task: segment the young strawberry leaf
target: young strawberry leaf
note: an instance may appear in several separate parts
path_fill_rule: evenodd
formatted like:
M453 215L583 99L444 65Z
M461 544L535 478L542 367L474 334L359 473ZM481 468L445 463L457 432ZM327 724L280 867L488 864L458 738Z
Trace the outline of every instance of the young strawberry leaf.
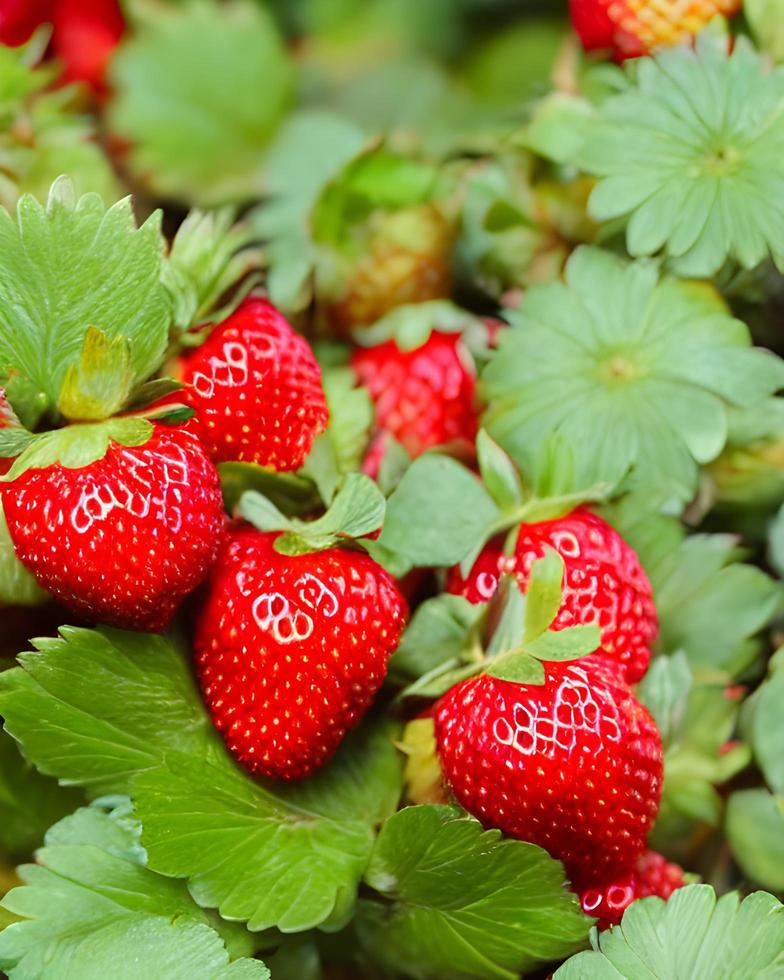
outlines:
M643 975L676 978L709 977L721 980L775 976L784 968L784 908L776 898L764 892L755 892L742 900L733 891L718 899L713 889L706 885L691 885L676 890L667 902L655 897L645 898L632 903L625 913L620 927L600 933L594 941L595 950L577 954L555 972L554 980L639 980Z
M562 595L564 571L564 562L560 554L552 548L548 548L544 557L534 562L531 568L529 583L526 595L523 641L527 647L546 632L558 613L562 602Z
M132 142L130 165L143 182L166 197L207 205L251 197L263 188L262 158L292 95L292 68L271 16L259 5L236 0L227 4L208 3L160 8L120 49L112 64L115 94L111 104L111 125L116 133Z
M535 657L523 649L507 653L491 660L487 664L483 672L492 677L514 683L540 685L545 682L545 672L542 663Z
M478 463L484 484L496 504L503 510L511 510L521 505L523 498L522 482L516 468L510 458L483 428L479 430L476 441Z
M576 898L564 889L561 865L535 845L502 838L498 831L484 831L479 823L455 808L429 805L406 808L393 816L382 827L365 876L367 884L380 895L361 901L356 927L365 954L382 969L420 978L438 977L510 980L550 960L562 958L586 944L590 921L582 915Z
M350 473L344 480L325 514L321 517L311 521L288 518L267 499L251 490L240 499L239 514L263 531L282 531L285 533L275 541L276 550L284 554L300 554L331 547L346 539L357 539L373 532L383 524L386 503L382 493L369 477L358 473Z
M0 373L18 374L43 400L45 408L54 408L68 369L79 362L89 324L95 324L110 341L123 336L130 346L130 367L133 382L143 381L159 367L165 351L170 316L169 301L159 281L163 243L156 214L137 230L128 198L107 209L95 193L77 199L71 182L63 177L54 184L45 207L28 195L19 202L16 219L0 208Z
M109 419L103 422L76 424L39 434L16 459L6 477L12 480L30 468L42 468L58 463L67 468L81 468L103 457L111 441L127 446L141 446L149 440L153 432L153 423L144 418L129 416Z
M379 540L381 544L419 566L448 566L459 563L488 538L499 515L499 510L480 482L464 467L449 457L437 454L425 454L414 462L404 475L388 502L385 524Z
M502 334L499 349L481 376L483 395L490 405L484 421L489 432L527 472L534 471L550 433L557 432L573 447L577 485L616 484L631 471L628 484L648 507L676 499L685 504L696 490L698 465L712 460L721 451L727 436L727 412L729 405L751 404L784 385L784 362L765 351L751 348L747 327L731 317L712 290L660 276L652 262L627 263L596 248L580 247L572 255L566 267L566 282L529 288L519 311L509 314L513 327Z
M598 625L580 625L556 631L546 631L530 641L526 641L524 647L525 651L540 661L565 661L578 659L593 653L599 649L600 643L600 631Z
M133 381L132 358L132 348L127 338L120 336L110 339L102 330L90 325L85 333L79 360L68 367L59 393L57 406L61 414L68 419L82 421L103 420L117 413L128 399Z
M329 411L329 420L326 432L317 438L305 463L298 473L312 480L317 486L325 504L330 504L342 477L357 470L368 444L374 416L373 404L366 389L358 385L353 371L346 367L331 367L322 371L322 383Z
M30 432L22 427L18 425L10 428L0 428L0 457L5 458L11 458L19 455L34 442L36 437Z
M0 965L11 977L40 976L66 964L70 974L88 980L97 980L117 971L117 964L133 964L133 972L182 979L205 975L218 980L269 980L270 973L261 961L244 958L230 962L230 953L212 918L195 904L184 885L157 875L143 866L134 832L107 812L89 809L80 811L50 829L45 847L37 854L37 863L18 869L24 885L12 890L3 901L3 907L21 917L0 933ZM221 929L233 934L237 927L221 925Z
M214 309L219 300L250 272L260 266L261 260L257 249L250 248L251 232L246 224L234 224L235 208L227 207L212 211L192 210L178 228L163 266L162 274L163 281L172 299L175 326L182 332L205 322L208 315L219 323L233 311L252 285L252 281L236 291L230 302L219 310Z
M784 269L784 252L778 230L784 217L784 133L779 123L784 106L784 69L771 69L742 35L733 45L704 31L696 41L696 50L684 45L632 63L633 85L625 92L604 102L597 121L588 127L588 140L577 157L587 170L601 177L589 200L589 213L598 220L626 219L627 248L632 256L651 255L663 250L673 270L685 277L709 277L718 271L728 257L749 270L771 256L778 266Z

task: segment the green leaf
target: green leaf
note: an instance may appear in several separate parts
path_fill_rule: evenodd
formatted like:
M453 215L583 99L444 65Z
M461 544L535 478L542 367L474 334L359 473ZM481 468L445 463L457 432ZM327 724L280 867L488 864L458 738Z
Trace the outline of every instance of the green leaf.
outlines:
M738 675L754 656L754 648L748 646L748 639L764 627L780 606L781 594L779 586L761 571L749 565L733 563L739 558L733 538L723 535L693 535L654 565L647 568L652 580L660 622L659 645L666 651L683 650L691 666L707 666Z
M652 262L627 263L597 248L579 247L566 265L566 281L528 288L519 311L508 314L513 328L502 333L499 348L482 374L481 390L490 407L484 419L488 431L526 473L535 472L554 432L572 447L575 486L616 485L631 472L628 487L656 508L675 501L685 505L697 488L698 465L717 457L727 439L727 406L749 404L784 385L784 361L763 350L751 349L747 327L729 315L711 289L661 276Z
M534 562L531 569L530 579L526 595L523 641L527 646L546 632L558 613L562 603L562 591L564 572L564 563L560 554L553 549L548 548L544 557Z
M679 730L684 719L693 679L687 658L681 650L669 656L660 656L653 659L647 672L640 683L637 692L639 698L648 709L655 720L665 746Z
M115 414L127 401L133 380L133 373L131 365L132 349L127 338L120 336L110 340L104 331L90 325L84 336L83 345L79 360L68 368L58 398L57 408L66 418L85 421L105 419Z
M270 197L251 214L251 223L259 235L268 241L266 252L269 261L268 286L272 303L289 313L303 309L312 297L312 269L318 255L311 236L311 213L322 190L362 148L366 138L361 130L343 116L321 111L306 110L291 114L282 126L268 154L265 170Z
M27 856L43 842L44 833L51 825L71 811L83 801L81 792L60 788L55 781L38 773L22 757L17 746L9 735L3 732L0 736L0 851L13 857Z
M105 629L91 630L62 627L60 638L34 640L35 651L19 655L20 666L0 674L0 709L7 731L21 743L22 750L41 772L58 777L64 785L83 785L92 796L127 792L133 774L161 765L167 751L188 751L194 754L204 754L217 741L193 680L189 664L170 642L158 636Z
M483 831L479 823L456 809L431 805L406 808L389 819L380 832L366 875L367 883L389 901L362 900L357 921L358 937L367 955L383 968L421 980L495 978L511 980L545 962L563 957L586 943L589 921L583 916L575 897L565 890L561 865L535 845L502 838L498 831Z
M388 501L385 525L379 540L381 544L419 566L449 566L460 562L489 536L494 522L498 519L499 511L479 481L464 467L449 457L436 454L425 454L412 463Z
M784 892L784 801L763 789L752 789L733 793L727 802L726 823L727 839L735 859L746 876L755 883L776 892Z
M294 516L310 513L317 509L320 503L320 498L312 481L303 476L292 473L275 473L253 463L237 462L226 462L218 465L224 502L228 513L233 514L244 494L249 491L255 491L287 515Z
M111 124L117 133L133 142L130 165L145 184L166 197L208 205L251 197L262 191L264 153L289 103L292 93L292 68L271 16L258 4L237 1L225 4L205 2L160 8L119 50L111 65L115 92L111 107Z
M470 653L473 645L472 631L483 612L482 606L472 604L462 597L445 593L425 601L418 606L403 634L399 645L389 661L389 675L391 679L404 682L418 678L447 663L458 662Z
M48 600L48 595L37 583L34 577L17 558L9 532L2 504L0 498L0 604L20 606L36 606Z
M503 597L503 605L502 610L487 647L487 656L492 657L499 656L511 651L518 650L523 644L527 605L527 596L523 595L516 582L511 576L503 576L500 581L498 591Z
M542 685L545 680L545 671L540 661L533 655L525 650L509 652L489 661L483 672L495 678L520 684Z
M522 503L523 495L520 477L514 465L509 457L484 429L480 429L476 441L477 456L480 470L485 486L496 504L502 509L513 509Z
M129 198L106 209L95 193L76 198L71 182L64 178L54 183L46 207L27 195L19 203L16 220L0 208L0 369L19 373L41 396L49 408L54 406L69 367L78 363L89 324L102 330L109 339L125 337L130 346L133 381L143 381L159 367L165 351L170 314L168 298L159 280L163 245L157 215L153 215L137 230Z
M135 807L144 827L142 839L152 868L168 876L189 878L189 890L200 905L218 908L223 917L245 921L253 931L276 926L283 932L298 932L317 925L334 930L343 926L352 917L358 884L371 851L374 823L395 810L401 789L401 759L395 751L389 726L365 726L346 740L331 763L308 780L288 786L250 779L224 755L213 764L193 755L170 754L164 767L139 776L133 787Z
M778 669L760 687L754 698L751 726L751 742L755 757L769 786L777 793L784 795L784 714L781 709L784 704L784 671Z
M744 0L743 12L750 26L760 48L771 55L775 60L780 62L784 60L784 5L781 0Z
M252 491L243 495L239 507L240 514L262 531L286 531L275 543L276 550L286 554L299 554L332 546L345 539L360 538L378 529L384 521L386 501L378 487L369 477L358 473L348 473L325 514L316 520L306 521L286 517L267 499Z
M322 374L322 382L329 411L329 423L325 434L333 449L337 472L342 475L358 469L368 444L374 417L374 407L368 391L357 384L354 372L347 366L325 369Z
M784 254L776 229L784 219L784 132L779 124L784 105L784 70L771 70L745 37L740 36L734 46L706 31L697 39L696 50L684 45L663 51L654 58L630 67L633 78L630 88L603 103L597 121L587 126L587 139L577 158L589 172L601 177L589 200L589 214L600 220L625 219L627 247L633 256L651 255L663 250L675 271L684 276L707 277L717 273L728 257L749 270L771 256L782 267Z
M33 442L35 438L33 434L20 425L4 428L0 427L0 457L7 458L11 458L17 456Z
M37 854L37 863L20 868L23 886L13 889L4 899L3 906L23 919L8 926L0 935L0 964L12 980L48 976L101 980L107 976L162 976L174 978L210 977L219 980L269 980L269 972L262 962L243 958L230 964L230 953L207 914L196 906L182 883L167 880L143 867L131 831L100 810L81 810L50 830L46 847Z
M43 468L58 463L67 468L80 468L104 457L111 441L126 446L140 446L147 442L153 434L153 424L145 418L129 416L110 419L106 421L71 425L43 433L37 437L14 462L7 476L12 480L30 468Z
M763 892L752 893L741 902L737 893L729 893L718 899L710 885L691 885L675 891L667 903L655 897L635 901L625 912L621 926L599 934L595 951L579 953L556 971L554 980L651 980L658 977L670 980L693 980L699 976L716 980L760 980L779 976L784 966L784 908L773 896Z
M598 650L600 645L600 633L598 625L580 625L557 631L548 631L525 643L525 650L539 660L546 661L565 661L577 659L592 654Z

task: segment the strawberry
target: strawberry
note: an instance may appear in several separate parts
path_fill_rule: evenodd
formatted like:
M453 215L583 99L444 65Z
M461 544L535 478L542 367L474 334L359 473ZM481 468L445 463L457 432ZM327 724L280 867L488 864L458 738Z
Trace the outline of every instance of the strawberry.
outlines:
M394 436L414 458L429 448L458 440L473 441L477 428L477 414L475 404L475 371L469 355L458 333L443 333L434 331L423 345L411 351L401 351L396 342L391 340L377 346L358 350L352 358L352 365L360 381L368 390L375 404L377 428Z
M609 524L588 510L581 508L561 518L520 526L513 560L506 563L505 570L514 572L522 590L526 591L531 565L551 547L560 554L565 563L562 606L551 628L556 630L575 625L597 622L600 627L602 649L605 655L623 664L628 682L635 683L645 674L650 658L650 647L657 634L658 622L650 583L635 552ZM500 573L500 544L496 541L487 545L465 579L457 570L451 571L447 586L450 592L463 595L473 602L486 601L494 593Z
M181 600L203 580L218 550L225 524L218 474L194 435L158 424L144 444L128 446L111 440L104 456L79 468L58 463L29 468L3 487L3 504L10 534L17 555L42 586L74 612L90 620L130 629L157 631L166 627Z
M203 605L195 629L195 656L197 673L208 708L232 755L253 773L290 780L302 778L324 763L368 708L384 680L388 659L398 644L406 614L406 604L390 575L366 554L337 547L295 556L280 555L273 546L277 535L242 526L231 533L212 572Z
M98 94L104 93L106 72L109 60L124 32L124 20L117 0L55 0L52 15L53 28L52 43L53 53L64 65L61 81L65 82L83 81Z
M321 284L320 297L325 300L324 316L335 331L345 334L354 329L368 327L397 306L449 297L452 280L450 255L454 234L451 224L438 207L430 203L418 203L392 210L374 210L366 220L350 226L347 251L339 251L321 243L323 274L316 277Z
M741 0L570 0L570 12L573 25L586 50L610 50L618 61L647 54L657 47L678 44L693 37L716 16L731 17L741 9Z
M257 463L281 471L295 470L302 466L315 438L327 427L328 411L322 386L320 369L305 339L296 333L283 316L266 299L250 298L212 331L203 345L181 359L181 380L192 386L185 399L195 411L199 433L209 454L216 462L233 460Z
M682 868L655 852L649 851L638 859L632 871L604 886L587 888L580 892L581 905L586 914L597 918L597 926L601 930L620 923L624 912L633 901L650 896L658 896L666 901L676 889L686 885Z
M537 844L562 861L572 881L606 879L629 868L642 852L659 807L663 776L661 740L656 725L622 678L618 666L602 657L593 656L570 662L544 662L545 678L543 685L519 684L483 675L462 681L437 702L435 731L438 751L445 776L458 802L487 827L495 827L516 838Z
M0 5L0 43L7 46L18 46L27 42L36 28L50 19L54 0L1 0Z

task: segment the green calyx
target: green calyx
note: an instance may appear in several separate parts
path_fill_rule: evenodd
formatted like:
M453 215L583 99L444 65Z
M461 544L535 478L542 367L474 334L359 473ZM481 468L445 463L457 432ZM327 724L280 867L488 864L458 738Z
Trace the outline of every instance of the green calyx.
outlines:
M556 631L550 628L561 606L564 567L561 555L549 549L545 556L534 563L526 595L521 592L516 581L508 577L502 581L499 593L503 606L498 622L486 647L485 656L455 668L451 661L434 669L420 678L401 693L400 698L415 697L437 698L461 681L480 674L515 683L541 685L545 679L544 662L575 660L593 653L600 646L600 632L597 625L582 625Z
M267 532L284 532L275 540L275 549L281 554L298 555L322 550L366 536L380 528L384 522L385 502L383 495L373 480L363 474L351 473L343 481L325 514L316 520L308 521L286 516L266 497L256 491L248 491L241 497L238 509L240 515L260 530Z
M76 421L95 421L107 418L119 411L128 399L134 379L130 341L122 336L111 339L101 330L94 326L89 326L85 334L79 362L68 366L58 398L58 409L66 418Z
M146 419L137 417L123 417L108 420L104 422L77 424L37 435L27 433L28 442L4 479L8 481L14 480L29 469L43 469L56 464L72 469L80 469L104 457L112 441L124 446L140 446L148 441L153 431L153 423Z

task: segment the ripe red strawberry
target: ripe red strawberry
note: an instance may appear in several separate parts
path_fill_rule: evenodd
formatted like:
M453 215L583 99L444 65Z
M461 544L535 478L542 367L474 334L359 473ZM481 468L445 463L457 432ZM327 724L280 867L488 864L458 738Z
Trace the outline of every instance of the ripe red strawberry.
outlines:
M155 631L165 628L182 599L203 580L216 555L226 525L217 471L193 435L158 425L149 440L140 446L125 446L112 441L104 457L80 468L69 468L58 463L42 468L30 468L3 487L3 504L12 541L18 557L42 586L69 608L87 619L125 628Z
M597 926L601 930L620 923L624 912L633 901L643 897L658 896L666 901L676 889L686 884L681 867L668 861L660 854L650 850L638 859L632 871L601 887L588 887L580 893L581 904L585 913L598 919Z
M61 79L64 83L76 81L85 81L96 93L104 93L106 72L110 57L121 39L125 26L123 16L117 0L54 0L52 15L53 28L52 45L54 54L64 64Z
M650 583L636 554L617 532L601 518L587 510L580 508L565 516L553 520L520 526L513 563L507 560L506 569L514 572L522 589L526 590L531 567L535 560L544 556L548 548L556 550L564 560L563 601L551 628L557 630L576 625L597 622L600 627L602 649L607 656L623 664L628 682L635 683L645 674L650 658L650 647L657 634L658 622ZM465 580L456 569L449 574L448 587L449 592L463 595L473 602L487 601L497 586L500 556L498 542L492 542L486 546Z
M315 438L327 427L328 411L322 386L320 369L305 339L296 333L281 314L264 299L252 298L245 301L238 310L215 328L202 346L182 359L182 381L192 386L185 399L195 411L201 437L210 456L217 462L233 460L257 463L281 471L295 470L302 466Z
M657 47L678 44L694 36L716 16L731 17L740 10L743 0L570 0L570 11L572 22L586 50L611 50L617 60L644 55Z
M388 659L398 643L406 614L406 603L389 574L364 553L338 548L291 557L278 554L272 545L277 536L245 526L231 533L215 566L195 631L196 668L204 697L215 724L235 758L252 772L284 779L300 779L324 763L366 711L385 678Z
M487 827L499 828L510 836L538 844L563 862L572 881L605 879L627 870L645 849L645 842L658 810L663 778L661 738L653 720L622 679L618 667L603 657L591 657L572 662L545 662L545 682L541 686L517 684L482 675L462 682L445 694L436 706L436 741L444 773L458 802Z
M361 383L367 388L375 404L377 428L392 434L414 458L429 448L458 440L473 441L477 428L477 414L475 406L475 369L459 334L433 331L424 345L410 351L401 351L394 339L370 348L359 349L353 356L352 363Z

